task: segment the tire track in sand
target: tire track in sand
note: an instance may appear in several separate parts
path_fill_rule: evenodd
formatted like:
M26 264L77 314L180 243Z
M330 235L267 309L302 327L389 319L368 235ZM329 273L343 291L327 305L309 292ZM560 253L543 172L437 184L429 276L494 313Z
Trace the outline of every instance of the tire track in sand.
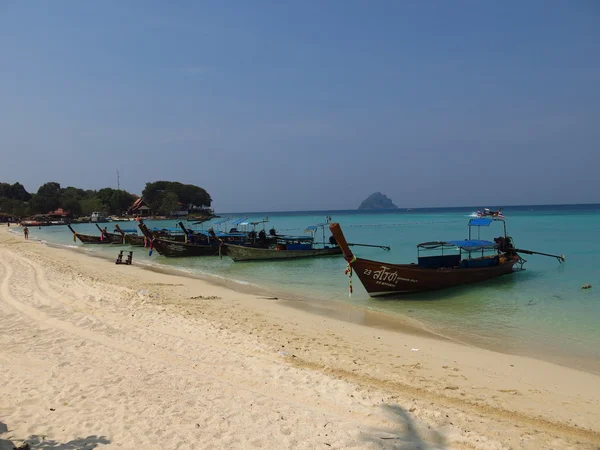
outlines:
M301 400L315 395L313 391L302 393L302 386L289 384L282 378L283 383L278 383L278 378L272 379L272 373L264 373L265 377L252 380L224 371L214 374L215 363L203 361L175 354L168 348L145 347L143 341L125 335L117 339L79 327L69 322L58 319L30 305L20 302L11 293L10 284L15 275L10 258L9 252L4 251L4 257L0 258L0 264L4 270L4 276L0 285L0 292L4 302L23 315L38 323L41 328L52 328L122 353L163 365L178 366L183 370L198 372L200 377L207 378L218 384L226 384L236 389L242 389L258 396L270 398L275 401L316 413L334 414L344 421L350 421L362 427L366 425L381 426L381 418L366 417L374 412L370 407L368 412L364 410L367 405L353 405L354 411L347 409L351 406L328 402L321 396L320 408L315 408L309 403ZM316 381L325 387L332 378L307 371L305 376L312 378L325 378L327 382ZM37 276L34 291L44 295ZM286 400L282 401L281 391L291 390ZM285 367L285 372L299 369ZM135 327L128 326L128 331L134 331ZM311 385L313 381L307 380L306 385ZM295 400L290 400L292 393ZM203 370L197 369L201 365Z

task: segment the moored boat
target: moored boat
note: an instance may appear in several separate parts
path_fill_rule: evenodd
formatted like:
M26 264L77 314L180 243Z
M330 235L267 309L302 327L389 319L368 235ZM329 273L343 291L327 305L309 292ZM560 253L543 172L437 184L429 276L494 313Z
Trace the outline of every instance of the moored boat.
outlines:
M138 235L137 230L133 229L121 229L119 225L115 223L115 230L122 235L126 243L132 246L138 246L145 247L147 244L147 238L143 235Z
M277 236L275 245L267 248L251 246L228 244L224 244L227 254L235 261L268 260L296 259L297 258L318 257L340 255L343 251L336 245L324 245L321 247L316 247L313 236Z
M110 233L110 234L105 233L101 229L101 235L99 236L82 234L75 231L70 224L67 224L68 228L70 229L73 234L74 242L78 239L84 244L122 244L122 236L120 235Z
M369 295L376 296L413 293L437 290L484 281L512 273L515 265L522 266L525 261L519 256L518 251L530 254L540 254L554 257L563 262L565 257L517 249L513 245L512 239L506 233L506 224L503 219L496 217L470 219L469 224L469 238L465 240L426 242L418 245L418 262L410 264L395 264L358 258L352 253L339 224L335 223L330 225L331 232L337 241L349 266L349 274L356 273ZM486 227L495 222L500 222L505 226L503 235L490 241L471 238L471 228L476 227ZM442 254L430 255L434 251Z
M218 242L209 245L199 244L188 242L171 240L162 238L156 235L146 227L146 226L141 219L138 226L148 241L148 247L151 254L154 249L160 254L167 257L179 257L202 256L219 256L220 246Z

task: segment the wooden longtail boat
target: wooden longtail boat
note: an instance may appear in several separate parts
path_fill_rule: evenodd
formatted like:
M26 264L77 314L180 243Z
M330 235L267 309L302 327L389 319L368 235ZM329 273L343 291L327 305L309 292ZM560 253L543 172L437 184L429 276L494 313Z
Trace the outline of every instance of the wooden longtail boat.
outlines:
M509 274L513 272L513 266L518 263L522 266L525 261L519 256L512 243L512 239L506 235L506 225L503 219L495 218L478 218L469 220L469 239L460 241L428 242L417 245L419 255L417 264L394 264L357 258L351 251L339 224L335 223L330 224L330 229L351 268L350 275L354 270L370 296L378 296L413 293L443 289L487 280ZM504 225L504 235L491 241L471 239L471 228L486 226L500 220ZM435 251L441 251L441 255L430 256L427 253L422 257L421 252Z
M142 235L134 234L135 230L125 230L121 229L119 225L115 223L115 228L124 238L126 243L132 246L139 246L143 247L147 245L147 241L146 237Z
M217 242L213 245L206 245L182 242L164 239L155 235L148 229L141 219L138 226L149 242L148 247L151 254L154 249L160 254L167 257L211 256L215 256L219 255L219 243Z
M313 237L305 236L293 237L295 236L278 236L275 247L265 248L241 245L224 244L227 254L235 261L268 260L275 260L330 256L343 254L341 248L336 245L328 246L321 248L315 248Z
M107 233L104 237L100 236L89 235L77 233L69 223L68 227L72 232L75 239L79 239L82 243L87 244L122 244L122 236L117 234Z

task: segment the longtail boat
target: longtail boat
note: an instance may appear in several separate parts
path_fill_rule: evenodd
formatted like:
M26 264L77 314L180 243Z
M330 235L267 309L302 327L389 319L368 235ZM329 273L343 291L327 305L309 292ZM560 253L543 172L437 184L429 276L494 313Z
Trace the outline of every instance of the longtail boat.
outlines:
M136 229L124 229L126 230L121 229L119 225L115 223L115 230L120 233L125 240L126 243L132 246L140 246L145 247L147 244L147 238L143 235L138 235Z
M107 237L114 243L120 243L125 244L124 236L122 232L112 233L107 231L107 227L103 228L102 228L96 223L96 227L97 227L101 234L101 236ZM117 231L116 229L115 227L115 231Z
M75 231L70 224L67 224L68 228L70 229L73 234L74 241L78 239L85 244L122 244L122 236L115 234L109 234L103 233L99 236L82 234Z
M477 216L480 217L490 217L505 218L504 214L502 212L502 208L497 209L499 210L493 211L488 208L484 208L483 211L479 210L477 212Z
M512 273L515 265L522 267L525 261L517 252L555 257L562 263L565 259L563 255L554 255L515 248L511 237L507 236L505 220L498 217L472 218L469 222L469 238L465 240L439 241L421 243L417 246L418 252L418 262L410 264L394 264L357 258L352 252L338 223L330 223L330 230L337 241L349 266L348 271L350 277L354 271L370 296L395 295L437 290L484 281ZM479 237L480 227L486 227L495 222L501 222L504 227L503 235L491 241L472 239L472 228L477 227ZM442 254L431 255L435 251Z
M235 261L268 260L296 259L297 258L318 257L338 255L342 254L341 248L334 244L317 247L312 236L277 236L275 245L268 248L242 245L224 244L227 254Z
M151 254L154 249L160 254L167 257L211 256L215 256L219 255L220 247L219 242L214 242L214 244L207 245L194 243L190 242L176 241L162 238L156 235L146 227L146 226L141 219L138 226L148 241L148 247Z

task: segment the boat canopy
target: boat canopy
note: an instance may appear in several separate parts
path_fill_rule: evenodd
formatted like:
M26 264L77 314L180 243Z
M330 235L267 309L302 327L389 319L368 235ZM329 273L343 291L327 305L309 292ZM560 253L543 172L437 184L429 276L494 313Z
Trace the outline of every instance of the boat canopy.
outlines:
M183 231L179 228L161 228L155 227L151 229L153 230L151 231L160 231L177 232L182 233Z
M229 221L233 219L229 218L225 218L227 219L223 219L218 221L213 224L215 225L220 225Z
M137 233L137 229L121 229L122 232L127 233Z
M246 234L244 233L229 233L219 232L215 232L215 235L218 237L246 237Z
M484 226L488 226L493 222L499 221L501 222L505 222L503 218L498 217L484 218L486 217L482 218L474 218L470 219L468 224L470 227L473 226L479 226L477 227Z
M435 241L422 243L417 246L419 249L430 250L453 247L468 251L484 250L489 249L497 249L498 247L496 243L490 241L480 240L455 240L453 241Z
M247 217L239 219L238 219L231 223L233 224L230 225L236 226L247 220Z

